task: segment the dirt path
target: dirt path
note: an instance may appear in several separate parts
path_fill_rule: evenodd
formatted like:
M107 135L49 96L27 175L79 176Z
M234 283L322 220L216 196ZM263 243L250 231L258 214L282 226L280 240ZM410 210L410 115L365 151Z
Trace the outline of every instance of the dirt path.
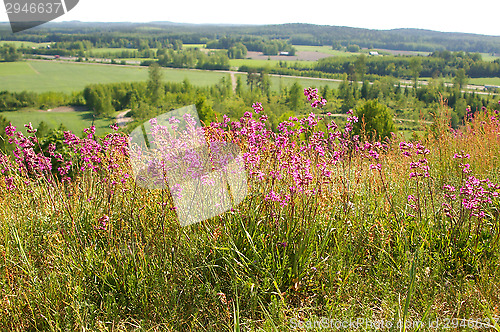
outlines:
M60 106L52 109L42 110L37 110L40 112L46 112L59 113L78 112L89 111L89 108L85 106Z
M119 127L124 127L128 124L126 123L133 121L132 117L126 117L126 116L131 110L132 109L128 109L117 114L116 119L116 123L117 123Z
M235 72L230 72L230 74L232 85L233 93L236 93L236 90L237 84L235 76Z

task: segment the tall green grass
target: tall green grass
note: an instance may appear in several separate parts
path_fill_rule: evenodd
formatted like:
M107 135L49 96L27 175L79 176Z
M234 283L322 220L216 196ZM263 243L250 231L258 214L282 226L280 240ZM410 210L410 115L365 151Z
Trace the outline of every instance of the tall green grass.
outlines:
M437 330L446 330L445 319L461 322L477 318L491 325L500 315L500 286L499 203L496 199L487 207L488 217L474 219L462 214L451 220L443 214L443 184L464 185L464 175L454 153L470 153L469 163L474 176L500 183L500 127L493 113L479 115L457 132L449 128L445 108L420 143L431 151L427 154L430 176L410 179L410 159L402 155L399 146L402 138L392 138L380 152L380 171L370 169L371 159L352 150L330 168L332 173L326 177L319 176L321 157L311 151L301 151L311 137L306 134L280 158L311 157L314 192L297 193L286 206L266 198L270 191L288 190L295 183L287 176L281 179L270 176L277 168L278 142L268 141L258 153L260 162L256 167L267 175L261 181L250 175L250 194L238 207L217 217L183 228L178 223L169 190L148 190L137 187L131 178L120 181L123 174L130 171L127 157L112 149L103 152L98 172L85 171L77 173L71 182L49 181L43 177L27 179L17 174L14 166L8 168L0 183L0 309L0 326L2 330L191 331L293 331L293 322L305 323L321 319L387 321L402 325L392 330L411 331L415 321L441 322ZM416 209L409 206L408 195L419 197ZM251 143L240 135L240 147L246 152ZM17 188L8 190L6 177L13 177ZM220 135L216 128L207 132L208 138ZM103 230L99 226L107 217L108 221ZM457 330L474 330L458 326Z

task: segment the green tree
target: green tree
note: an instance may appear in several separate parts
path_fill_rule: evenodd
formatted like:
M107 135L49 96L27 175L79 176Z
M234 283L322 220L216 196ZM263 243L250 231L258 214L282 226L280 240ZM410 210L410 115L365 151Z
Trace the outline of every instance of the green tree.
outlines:
M417 56L418 57L412 57L410 60L410 69L414 82L414 87L415 91L414 91L416 94L417 85L420 74L423 68L422 66L422 62L421 58Z
M243 85L240 74L239 76L238 74L236 81L236 87L235 92L237 96L241 96L243 91Z
M150 95L151 103L156 106L158 104L162 94L163 93L162 88L162 77L161 68L157 62L153 62L149 67L149 77L147 85L148 85L148 90Z
M359 120L354 127L354 132L359 135L364 128L364 134L369 138L376 139L380 138L383 139L390 136L392 132L397 132L393 122L391 110L386 106L378 102L378 100L369 100L364 103L356 113Z
M253 87L257 84L259 80L259 76L256 70L257 69L251 68L248 70L247 77L247 85L251 86L250 87L250 90L253 91Z
M112 117L115 110L112 105L111 94L103 85L92 85L88 86L84 89L84 98L87 106L93 110L94 116L99 117L107 116Z
M466 86L468 81L468 77L466 73L465 69L461 68L455 71L455 76L453 80L454 87L458 89L460 91Z
M21 54L14 45L6 45L2 47L0 47L0 61L11 62L19 61L21 58Z
M366 59L366 55L364 54L360 54L357 58L357 59L354 65L354 69L356 74L356 80L359 80L363 81L367 70Z
M350 52L354 52L352 53L358 52L360 51L360 47L358 45L354 44L350 45L347 46L347 51Z
M43 121L41 121L38 126L37 128L37 132L36 134L38 138L41 138L47 136L50 132L50 127Z
M1 115L0 116L0 154L3 153L7 154L6 153L13 150L13 145L9 144L8 141L8 137L5 132L5 129L10 123L6 118Z
M200 121L201 121L207 126L212 122L216 121L217 117L217 114L207 102L206 98L204 95L200 95L196 101L195 106L196 104L196 109L198 113Z
M247 48L240 42L232 46L228 51L228 57L231 59L242 59L246 57L247 53Z
M258 81L258 85L264 95L269 96L270 94L270 80L268 75L265 71L261 71L259 77Z
M339 87L339 98L342 99L342 106L341 108L343 112L346 112L351 109L355 107L355 101L353 89L352 85L349 83L347 74L344 73L343 77L343 81L341 83Z
M288 102L292 110L295 111L299 108L302 96L302 88L298 82L294 82L292 86L290 87L289 94Z

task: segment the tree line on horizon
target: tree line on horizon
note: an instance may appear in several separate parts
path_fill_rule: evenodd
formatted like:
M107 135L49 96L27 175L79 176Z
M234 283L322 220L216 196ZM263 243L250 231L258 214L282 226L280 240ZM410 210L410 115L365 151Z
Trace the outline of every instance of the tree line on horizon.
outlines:
M326 45L336 47L356 44L363 48L371 48L410 51L425 51L429 52L449 50L454 51L489 53L500 53L500 37L473 34L440 32L415 29L377 30L332 26L322 26L311 24L284 24L257 26L237 26L152 23L77 23L65 22L48 24L43 27L13 34L8 27L0 28L0 40L22 40L34 42L75 42L88 40L95 47L127 47L131 45L137 47L141 41L146 41L151 48L167 47L174 40L180 40L186 44L205 44L210 41L232 38L245 44L244 40L285 41L292 45Z

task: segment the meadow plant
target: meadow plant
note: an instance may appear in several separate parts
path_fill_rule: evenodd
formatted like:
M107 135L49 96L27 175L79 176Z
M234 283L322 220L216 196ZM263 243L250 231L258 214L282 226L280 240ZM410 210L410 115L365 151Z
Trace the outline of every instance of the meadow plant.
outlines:
M307 115L291 117L272 131L267 124L267 110L257 101L238 121L224 116L221 121L199 128L191 118L170 117L166 126L153 119L149 124L155 143L167 137L153 156L149 145L129 147L129 138L112 126L114 132L97 139L94 127L87 128L83 139L68 131L61 142L49 143L38 139L30 123L26 137L11 125L4 129L14 149L12 155L0 155L0 205L0 328L15 330L61 330L65 329L116 330L144 329L163 330L290 330L290 318L302 321L316 317L381 319L392 320L399 316L407 320L480 317L489 321L500 315L500 263L500 199L500 126L498 110L484 110L468 115L460 129L452 130L448 123L437 124L419 141L408 141L396 136L378 142L351 133L357 119L350 110L342 127L320 108L328 102L310 87L303 92L312 106ZM202 222L185 227L179 226L185 179L210 182L207 173L225 170L240 153L247 177L244 197L228 197L223 209ZM130 159L150 153L138 167ZM407 298L402 309L401 297Z

